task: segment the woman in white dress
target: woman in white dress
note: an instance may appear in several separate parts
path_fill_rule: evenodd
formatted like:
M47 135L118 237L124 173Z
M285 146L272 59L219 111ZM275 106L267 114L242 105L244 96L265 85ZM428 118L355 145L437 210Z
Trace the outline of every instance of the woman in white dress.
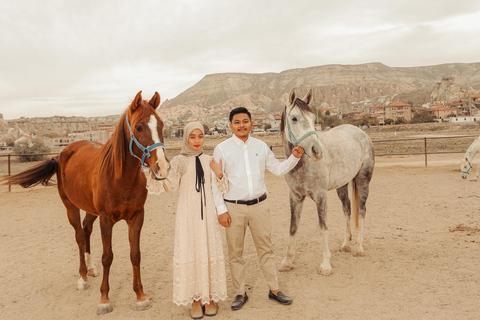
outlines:
M174 253L173 262L173 302L179 306L192 303L192 308L190 314L193 319L201 319L204 315L213 316L218 312L218 301L227 299L226 276L222 240L218 221L218 217L211 188L212 181L216 184L221 193L228 191L228 183L225 175L222 171L222 163L216 163L212 156L203 154L204 133L202 124L195 122L191 122L184 127L184 141L180 155L174 157L171 162L171 168L167 179L158 181L149 176L147 186L149 193L158 194L165 191L179 190L179 196L176 213ZM211 168L214 173L213 181L212 174Z

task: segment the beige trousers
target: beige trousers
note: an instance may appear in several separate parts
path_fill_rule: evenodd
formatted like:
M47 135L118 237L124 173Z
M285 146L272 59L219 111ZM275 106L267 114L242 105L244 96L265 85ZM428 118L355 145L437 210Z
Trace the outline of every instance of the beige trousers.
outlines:
M272 290L278 290L277 268L274 258L271 239L271 225L269 205L267 199L257 204L248 206L247 205L225 202L231 219L231 227L225 228L228 251L229 262L235 296L241 294L245 293L245 264L243 258L244 242L247 225L249 227L259 259L259 263L264 277L271 291Z

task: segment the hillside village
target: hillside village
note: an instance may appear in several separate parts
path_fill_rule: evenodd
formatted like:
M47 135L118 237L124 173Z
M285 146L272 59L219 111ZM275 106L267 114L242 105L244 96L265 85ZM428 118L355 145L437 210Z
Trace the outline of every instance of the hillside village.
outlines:
M312 109L317 115L318 128L322 128L322 118L329 117L337 119L342 123L374 125L384 125L410 123L416 114L423 112L428 113L433 121L440 122L467 123L480 121L480 95L475 92L469 96L469 100L438 101L433 104L420 107L414 107L410 104L398 101L394 101L376 107L373 112L355 112L343 113L335 109L318 107ZM18 137L9 141L5 139L0 140L0 150L9 150L16 143L30 141L37 139L42 141L45 145L51 148L58 147L63 147L75 141L84 140L96 141L104 144L113 133L116 125L109 123L101 123L95 130L78 130L61 137L43 136L34 132L24 132ZM221 135L229 133L228 122L217 122L207 123L199 119L191 117L164 128L164 137L168 138L179 137L183 136L183 128L185 124L194 121L199 121L203 123L209 135ZM261 134L269 132L280 132L281 113L252 112L253 134ZM2 115L1 119L5 122Z
M288 70L279 73L257 74L217 74L205 76L202 80L173 99L164 101L157 111L164 122L164 137L181 137L184 125L192 121L203 122L207 134L218 135L228 134L228 112L236 106L245 106L252 112L253 134L264 134L280 131L281 113L292 87L296 87L299 97L311 88L315 96L310 108L316 113L318 128L324 130L342 123L349 123L359 126L370 126L425 122L448 122L463 123L480 121L480 63L462 64L450 64L425 67L393 68L376 62L362 65L334 65ZM15 143L40 140L50 147L63 147L74 141L87 140L105 143L114 131L121 115L98 117L68 117L60 116L37 118L22 118L5 121L0 113L0 149L11 149Z

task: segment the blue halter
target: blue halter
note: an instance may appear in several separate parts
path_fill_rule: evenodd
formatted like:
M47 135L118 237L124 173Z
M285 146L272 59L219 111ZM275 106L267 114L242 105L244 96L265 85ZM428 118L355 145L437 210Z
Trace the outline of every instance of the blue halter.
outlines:
M299 143L303 140L308 136L314 134L318 136L316 132L317 131L310 131L304 134L302 137L297 140L293 134L290 128L288 117L285 111L285 116L287 127L288 132L288 136L290 141L294 146L295 147L297 147Z
M135 137L131 129L131 128L130 124L128 120L128 116L126 113L126 122L130 133L129 150L132 156L133 156L141 161L142 171L144 172L148 172L149 167L145 162L145 157L151 158L150 157L150 151L151 151L159 147L161 147L165 148L165 147L164 143L156 143L150 146L146 147L146 148L141 145ZM133 153L132 147L134 141L135 143L139 149L143 151L142 157L141 159Z
M467 160L467 161L469 165L469 167L467 171L461 171L461 173L464 173L469 174L470 171L473 167L468 159Z

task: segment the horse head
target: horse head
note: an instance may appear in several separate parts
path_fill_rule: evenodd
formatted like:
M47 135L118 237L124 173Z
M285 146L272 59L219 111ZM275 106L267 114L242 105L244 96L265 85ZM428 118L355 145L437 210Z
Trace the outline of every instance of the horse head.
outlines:
M124 131L128 135L127 140L129 143L129 150L132 155L141 161L142 170L146 171L150 170L151 175L157 180L161 180L167 177L170 166L168 159L166 158L163 134L163 122L158 115L156 111L160 103L160 95L156 92L150 101L142 100L141 90L133 100L125 115L125 124L128 129Z
M460 170L461 168L461 177L466 180L467 176L472 168L472 165L468 158L468 152L463 159L461 163Z
M309 105L313 99L313 94L311 88L303 100L296 97L295 88L293 88L289 95L289 105L285 106L285 109L282 115L281 126L283 139L291 143L294 147L299 146L303 148L312 161L317 161L321 159L322 155L321 148L315 128L315 114Z

